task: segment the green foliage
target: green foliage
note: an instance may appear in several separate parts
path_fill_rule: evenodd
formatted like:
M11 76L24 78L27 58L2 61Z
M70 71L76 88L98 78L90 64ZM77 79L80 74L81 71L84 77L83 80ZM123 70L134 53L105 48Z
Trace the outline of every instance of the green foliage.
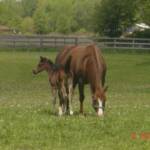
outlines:
M77 28L78 30L83 29L83 28L87 30L88 31L93 31L94 22L93 21L95 16L94 15L95 11L95 7L99 2L99 0L91 0L93 1L87 0L81 0L83 1L76 0L74 3L74 7L75 19L77 23L76 22Z
M68 33L77 32L83 30L83 29L88 32L97 32L101 35L112 36L120 36L124 30L128 27L132 25L137 19L150 25L150 5L149 0L89 0L19 0L2 0L0 3L0 25L5 25L19 32L25 32L29 31L33 33L43 34L47 34L51 32ZM29 28L27 23L25 23L29 21ZM30 21L26 18L30 17Z
M73 7L72 2L73 4L73 0L57 0L53 1L49 1L49 4L47 8L47 13L49 17L49 26L51 31L53 32L57 32L66 33L71 32L74 27L76 23L74 19L74 14Z
M48 18L46 14L44 9L42 8L40 8L36 10L33 17L34 21L34 24L36 33L43 34L47 33L48 31Z
M25 17L22 22L21 25L21 31L24 33L34 33L34 20L30 17Z
M119 36L125 31L127 27L131 26L136 20L135 15L136 17L136 11L137 5L136 0L135 1L131 0L102 0L100 4L98 5L96 9L97 9L96 16L96 22L97 26L95 27L97 32L98 32L103 35L114 37L115 36Z
M16 0L5 0L1 2L0 3L0 24L3 24L9 26L15 30L19 30L21 21L22 21L21 12L22 14L21 9L20 3L17 3Z
M138 14L139 13L141 21L142 21L147 24L150 25L150 1L148 0L139 0L139 9L137 10L139 10Z
M147 29L143 31L136 31L129 37L142 38L150 38L150 29Z
M50 0L23 0L18 2L15 0L3 0L0 4L0 24L3 24L11 27L21 31L21 32L25 32L27 30L34 31L41 34L44 33L55 32L68 33L75 32L81 29L84 29L88 31L92 31L93 22L92 21L93 16L94 12L94 8L95 4L100 0L95 0L91 1L85 0L79 1L81 0L54 0L56 1ZM28 28L26 22L30 20L26 20L27 17L31 17L33 21L29 21L32 25L34 21L34 30Z
M21 3L22 5L23 17L30 16L31 18L33 14L37 7L37 4L38 0L22 0Z

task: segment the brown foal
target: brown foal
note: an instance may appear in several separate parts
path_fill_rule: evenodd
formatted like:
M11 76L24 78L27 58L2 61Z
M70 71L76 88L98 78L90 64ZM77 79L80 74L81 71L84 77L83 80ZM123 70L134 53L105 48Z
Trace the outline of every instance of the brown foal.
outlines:
M43 71L46 71L48 73L49 81L52 91L53 101L54 109L55 107L57 95L58 93L59 99L59 113L58 113L60 116L64 114L65 113L67 113L71 115L73 114L73 112L71 108L71 102L69 98L70 98L69 94L72 89L72 82L71 73L68 72L68 69L67 69L70 62L68 60L68 63L64 66L63 66L59 64L55 64L50 60L45 57L42 57L41 55L40 59L39 64L38 62L37 68L33 70L33 74L37 74Z

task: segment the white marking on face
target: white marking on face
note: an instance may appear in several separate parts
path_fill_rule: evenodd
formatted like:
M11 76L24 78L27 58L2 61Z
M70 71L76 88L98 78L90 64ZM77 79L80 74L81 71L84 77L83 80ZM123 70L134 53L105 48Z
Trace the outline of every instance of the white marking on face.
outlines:
M102 116L103 114L103 110L102 106L103 108L102 101L99 99L98 98L99 107L97 112L98 116Z

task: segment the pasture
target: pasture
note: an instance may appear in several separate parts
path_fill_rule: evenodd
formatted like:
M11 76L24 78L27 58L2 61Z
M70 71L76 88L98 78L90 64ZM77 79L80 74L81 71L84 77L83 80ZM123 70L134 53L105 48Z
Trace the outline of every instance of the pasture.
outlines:
M107 94L107 99L105 117L101 118L97 117L91 105L91 97L88 85L85 89L85 95L84 108L86 116L79 115L79 109L78 92L76 89L73 101L74 116L67 116L59 117L51 111L51 95L48 81L48 77L46 73L43 73L36 76L32 75L32 69L36 67L40 55L50 57L53 61L57 53L55 52L0 52L0 149L5 150L78 150L135 150L148 150L150 146L150 54L126 53L104 53L108 68L106 83L109 87Z

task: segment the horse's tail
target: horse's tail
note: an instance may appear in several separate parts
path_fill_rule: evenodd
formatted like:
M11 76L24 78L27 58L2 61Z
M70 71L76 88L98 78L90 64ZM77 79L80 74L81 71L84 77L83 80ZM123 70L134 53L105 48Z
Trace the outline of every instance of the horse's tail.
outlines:
M72 58L73 57L69 56L64 66L66 74L70 74L71 73L70 69L71 71L70 67Z

